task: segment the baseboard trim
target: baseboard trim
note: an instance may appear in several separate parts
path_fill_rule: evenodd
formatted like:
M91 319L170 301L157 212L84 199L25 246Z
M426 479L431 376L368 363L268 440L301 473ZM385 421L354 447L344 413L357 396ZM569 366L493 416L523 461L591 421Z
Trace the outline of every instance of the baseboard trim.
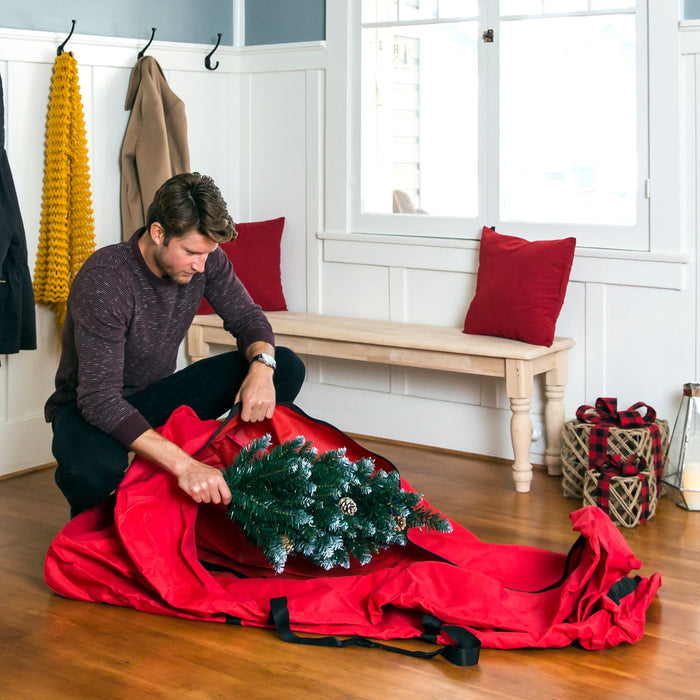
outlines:
M424 451L436 452L441 454L457 456L467 459L472 459L489 462L506 466L511 466L512 462L506 459L497 457L461 451L459 450L415 443L381 437L348 432L346 434L356 441L360 443L365 440L385 443L391 445ZM533 468L546 470L546 465L532 463Z
M9 479L27 474L40 471L51 468L55 468L58 464L55 462L52 462L43 464L8 473L0 476L0 481L4 481Z
M394 446L420 450L427 452L436 452L440 454L457 456L467 459L473 459L488 462L505 466L511 466L510 460L486 455L482 455L458 450L415 443L381 437L348 432L347 435L360 444L365 440L384 443ZM16 477L31 473L57 467L56 462L50 462L0 476L0 482ZM546 465L532 463L534 469L546 470Z

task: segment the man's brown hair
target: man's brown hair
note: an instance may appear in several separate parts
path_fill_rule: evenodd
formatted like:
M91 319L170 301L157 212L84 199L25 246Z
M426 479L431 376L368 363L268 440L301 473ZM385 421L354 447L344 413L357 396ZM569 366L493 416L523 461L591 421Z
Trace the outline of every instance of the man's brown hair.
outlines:
M219 189L212 178L196 172L175 175L164 183L156 192L147 213L147 228L156 222L160 223L165 232L165 242L166 246L171 237L180 237L195 229L216 243L222 243L233 240L236 236L235 226Z

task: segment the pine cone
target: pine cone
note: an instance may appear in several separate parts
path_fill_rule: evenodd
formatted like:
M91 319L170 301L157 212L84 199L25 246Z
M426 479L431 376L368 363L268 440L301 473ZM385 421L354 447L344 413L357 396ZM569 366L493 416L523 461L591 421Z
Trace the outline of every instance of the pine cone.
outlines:
M281 539L285 552L290 553L294 550L294 546L290 539L289 540L288 536L283 534L282 536L281 534Z
M405 517L400 515L394 515L395 525L394 529L397 532L403 531L406 527L407 521Z
M353 499L349 497L344 497L339 500L338 505L342 513L348 515L354 515L357 511L357 506Z

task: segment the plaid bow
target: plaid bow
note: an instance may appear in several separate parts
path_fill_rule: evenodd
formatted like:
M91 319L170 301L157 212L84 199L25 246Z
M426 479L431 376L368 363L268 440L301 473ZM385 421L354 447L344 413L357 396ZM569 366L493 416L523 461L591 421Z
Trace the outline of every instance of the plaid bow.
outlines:
M642 485L641 498L642 510L639 523L645 522L649 516L649 482L648 475L644 471L647 466L646 459L633 453L623 462L620 455L608 456L597 461L594 468L600 472L597 484L597 504L604 512L609 513L610 488L612 479L616 477L628 477L637 475L641 481Z
M595 407L583 405L578 408L576 414L578 421L592 423L589 444L589 468L594 468L597 462L607 456L607 448L608 434L611 427L617 427L625 429L643 427L648 428L652 437L652 451L657 485L661 480L663 465L662 443L660 431L656 421L656 411L650 406L642 402L637 402L624 411L617 411L617 398L597 398ZM639 409L646 407L646 412L643 416Z

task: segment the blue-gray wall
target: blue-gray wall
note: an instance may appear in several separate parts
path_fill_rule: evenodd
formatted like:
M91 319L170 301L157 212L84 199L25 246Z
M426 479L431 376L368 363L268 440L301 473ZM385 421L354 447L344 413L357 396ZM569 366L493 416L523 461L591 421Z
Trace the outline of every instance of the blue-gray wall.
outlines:
M325 39L325 0L247 0L245 6L245 45L274 44L321 40Z
M222 32L222 45L233 45L233 0L0 0L0 27L69 33L72 19L77 19L75 32L81 34L130 38L149 40L152 27L157 27L155 40L205 44L216 43L217 33ZM245 0L245 43L249 45L269 44L321 40L325 38L325 0Z
M222 33L222 44L233 45L233 0L22 0L0 0L0 27L61 32L69 33L72 19L77 19L75 32L82 34L143 39L148 40L151 35L151 27L157 27L156 40L192 43L215 44L218 32Z

